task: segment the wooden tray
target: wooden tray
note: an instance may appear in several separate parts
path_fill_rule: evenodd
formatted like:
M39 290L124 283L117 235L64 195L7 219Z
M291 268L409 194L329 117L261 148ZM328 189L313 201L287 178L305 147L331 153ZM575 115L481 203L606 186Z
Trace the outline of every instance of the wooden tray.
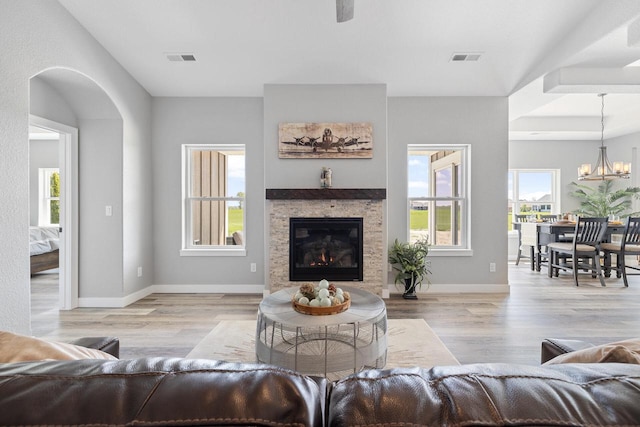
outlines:
M346 310L350 307L351 300L349 299L343 303L338 305L326 307L314 307L306 305L299 304L295 301L292 301L292 303L294 310L300 313L310 315L331 315L340 313Z

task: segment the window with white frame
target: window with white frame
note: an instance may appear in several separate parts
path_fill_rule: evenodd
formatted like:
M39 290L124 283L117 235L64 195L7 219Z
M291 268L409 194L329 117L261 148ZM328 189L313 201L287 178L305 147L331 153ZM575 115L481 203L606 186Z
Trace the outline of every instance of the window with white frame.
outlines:
M245 228L245 145L210 145L183 145L183 255L212 255L243 251L246 239Z
M510 169L508 175L508 229L510 229L514 218L513 215L520 214L524 214L541 218L545 215L559 214L560 207L559 170L555 169Z
M468 185L470 149L468 145L420 145L408 145L408 199L409 221L409 239L412 243L421 237L428 237L432 251L445 250L470 250L469 234L469 202Z
M38 222L40 226L59 226L60 218L60 174L58 168L39 168L39 209Z

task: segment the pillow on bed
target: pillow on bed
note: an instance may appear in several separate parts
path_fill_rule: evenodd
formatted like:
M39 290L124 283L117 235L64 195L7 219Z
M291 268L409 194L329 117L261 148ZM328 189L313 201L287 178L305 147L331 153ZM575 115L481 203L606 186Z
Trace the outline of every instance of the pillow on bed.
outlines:
M37 338L20 335L4 331L0 331L0 363L7 363L28 361L53 360L105 359L110 360L118 360L114 356L96 349L91 349L67 343L55 342L48 341Z
M572 363L621 363L640 364L640 338L631 339L605 344L571 352L557 356L544 364L549 364Z

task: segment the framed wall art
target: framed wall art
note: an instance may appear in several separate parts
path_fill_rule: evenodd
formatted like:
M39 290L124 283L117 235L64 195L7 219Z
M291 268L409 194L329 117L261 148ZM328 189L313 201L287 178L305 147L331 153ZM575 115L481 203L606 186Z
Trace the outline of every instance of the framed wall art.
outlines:
M373 158L372 127L371 123L279 123L279 158Z

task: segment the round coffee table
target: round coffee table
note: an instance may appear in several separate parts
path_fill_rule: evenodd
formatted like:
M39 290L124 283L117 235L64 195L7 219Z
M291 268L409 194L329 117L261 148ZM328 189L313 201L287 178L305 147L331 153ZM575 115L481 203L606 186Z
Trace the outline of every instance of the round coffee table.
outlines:
M256 357L259 362L272 364L292 369L305 374L327 376L334 373L337 378L367 368L382 368L386 364L387 350L387 323L386 308L383 300L374 294L363 290L342 287L351 294L351 305L349 309L339 314L318 316L299 313L292 308L292 298L299 288L293 287L278 291L264 298L259 307L256 334Z

